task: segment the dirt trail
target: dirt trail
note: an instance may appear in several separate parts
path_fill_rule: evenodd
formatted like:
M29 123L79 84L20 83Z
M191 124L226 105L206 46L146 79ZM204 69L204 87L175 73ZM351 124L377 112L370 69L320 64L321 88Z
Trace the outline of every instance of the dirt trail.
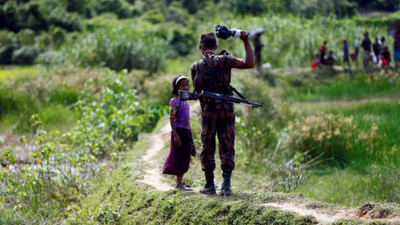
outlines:
M385 223L392 224L400 224L400 217L396 215L388 215L386 209L378 209L380 207L369 204L362 206L354 208L346 209L337 209L317 208L313 207L308 204L301 203L295 202L274 202L272 203L265 203L261 204L262 206L271 207L277 208L284 211L289 211L297 214L303 216L311 216L315 218L318 224L331 224L336 221L341 220L356 220L364 222L372 222L372 221Z
M400 224L400 216L396 215L386 215L384 210L374 209L374 206L369 204L355 208L342 210L338 209L317 208L313 207L308 204L300 202L272 202L270 203L266 203L260 204L261 206L272 207L285 211L289 211L297 214L301 216L310 216L315 218L315 223L322 224L330 224L340 219L348 220L375 221L385 222L391 224ZM161 174L161 170L154 165L157 165L155 158L161 150L163 150L170 139L170 127L169 123L165 123L156 133L149 137L152 142L151 146L147 150L145 154L140 159L141 162L147 164L148 168L144 170L145 173L142 179L138 181L148 185L159 191L167 191L172 189L175 187ZM191 114L198 113L200 106L197 104L192 107ZM194 193L199 193L197 189L193 189Z
M149 165L149 168L144 171L145 173L142 180L139 181L152 187L157 190L162 191L166 191L174 188L169 183L162 175L160 170L153 165L156 165L155 156L164 148L169 138L171 128L168 122L161 127L157 133L153 134L149 139L153 141L151 145L146 152L140 159L140 161L145 163Z
M165 146L170 139L170 132L171 130L169 122L167 122L161 127L157 133L153 134L150 140L152 140L152 144L146 152L140 159L140 161L145 163L149 165L149 168L145 170L145 174L139 182L145 183L145 184L149 185L155 189L161 191L166 191L174 188L167 179L163 177L160 170L153 165L158 165L154 159ZM200 105L196 102L191 107L191 115L199 113L200 109Z

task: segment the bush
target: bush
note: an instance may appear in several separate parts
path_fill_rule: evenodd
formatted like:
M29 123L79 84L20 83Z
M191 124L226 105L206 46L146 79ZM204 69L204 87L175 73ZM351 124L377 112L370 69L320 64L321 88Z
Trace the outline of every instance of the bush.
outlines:
M164 42L159 38L152 35L144 35L138 32L132 27L118 27L110 30L104 29L98 30L92 33L83 35L70 46L66 46L62 51L67 58L74 63L85 66L96 66L103 65L117 71L125 69L131 70L135 68L148 70L150 73L158 71L164 68L165 47Z
M9 45L16 42L15 34L12 32L10 32L6 30L0 30L0 46L4 46Z
M29 29L24 29L20 31L16 34L16 37L19 43L20 44L24 46L31 46L35 44L35 34L33 30Z
M334 115L332 114L323 114L321 115L313 115L303 119L299 119L289 123L288 129L289 139L289 145L294 152L299 151L305 153L309 153L312 158L321 157L332 165L335 164L343 165L357 159L371 159L384 153L382 144L385 140L385 135L378 134L378 127L374 124L367 130L358 129L352 117L346 117L341 114Z
M133 14L133 9L131 5L129 4L124 0L99 0L101 1L96 1L97 3L94 7L97 13L97 14L108 13L115 13L120 18L128 18L132 16Z
M52 89L47 95L50 103L54 103L61 104L69 106L77 102L79 94L78 91L72 88L64 87L59 87L61 88Z
M26 47L24 46L14 51L12 55L11 62L12 64L27 65L32 64L34 63L36 58L38 55L38 51L36 47Z
M62 52L56 51L46 51L38 55L36 62L39 63L40 63L47 67L58 66L64 62L65 62L65 58Z
M66 38L66 34L65 30L59 27L52 27L51 30L50 34L51 36L51 44L57 49L63 44Z
M16 44L9 44L11 45L7 45L1 48L0 49L0 64L6 65L11 64L12 60L12 58L14 50L18 48L18 45Z

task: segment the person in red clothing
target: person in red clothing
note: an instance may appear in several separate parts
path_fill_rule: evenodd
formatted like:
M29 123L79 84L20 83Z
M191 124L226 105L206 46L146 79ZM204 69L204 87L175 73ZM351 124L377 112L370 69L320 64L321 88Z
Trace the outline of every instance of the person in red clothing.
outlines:
M325 55L326 55L327 47L326 48L327 41L324 41L322 45L320 46L318 52L319 50L320 58L320 63L324 65L326 64Z

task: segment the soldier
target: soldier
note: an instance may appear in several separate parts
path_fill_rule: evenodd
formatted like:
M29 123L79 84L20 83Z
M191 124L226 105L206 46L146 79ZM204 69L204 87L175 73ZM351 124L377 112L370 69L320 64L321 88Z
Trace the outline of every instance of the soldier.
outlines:
M207 99L202 99L200 102L202 110L201 115L201 119L202 129L201 133L202 149L200 156L203 171L205 172L206 183L204 187L200 189L200 193L207 194L215 194L216 190L214 185L215 155L216 144L215 135L218 134L219 146L219 151L221 162L221 168L223 172L223 182L221 190L221 195L228 196L232 194L231 187L231 174L235 165L234 161L235 151L234 147L235 131L235 116L233 104L217 100ZM196 93L200 93L202 90L230 95L233 95L230 85L231 77L231 68L245 69L254 67L254 58L251 45L247 36L247 32L241 31L240 39L243 41L246 55L244 59L237 58L228 52L219 55L214 52L218 49L216 38L214 33L208 33L201 35L199 48L204 57L191 65L191 73L194 86Z

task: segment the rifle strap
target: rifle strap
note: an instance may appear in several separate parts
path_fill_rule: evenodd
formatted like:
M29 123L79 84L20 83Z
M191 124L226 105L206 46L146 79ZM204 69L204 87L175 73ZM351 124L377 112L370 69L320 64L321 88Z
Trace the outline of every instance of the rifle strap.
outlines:
M230 85L229 86L232 90L232 91L238 95L240 97L244 99L246 99L244 96L233 87Z

